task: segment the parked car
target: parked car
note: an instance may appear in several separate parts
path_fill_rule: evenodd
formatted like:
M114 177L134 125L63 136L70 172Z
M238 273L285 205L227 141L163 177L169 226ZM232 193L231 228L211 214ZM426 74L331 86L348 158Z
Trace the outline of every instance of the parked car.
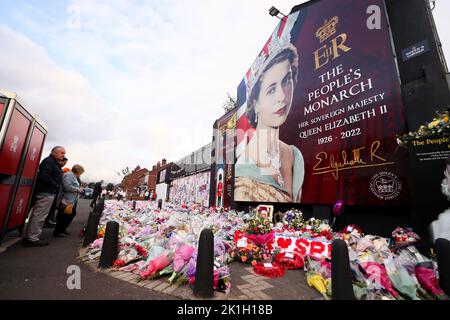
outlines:
M93 189L91 188L85 188L81 194L81 198L88 199L92 199L93 197Z

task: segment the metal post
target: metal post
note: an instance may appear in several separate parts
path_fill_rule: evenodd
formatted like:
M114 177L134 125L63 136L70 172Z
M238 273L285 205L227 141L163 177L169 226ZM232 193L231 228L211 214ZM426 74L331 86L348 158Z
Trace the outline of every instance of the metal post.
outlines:
M96 212L100 214L100 216L101 216L104 209L105 204L105 200L102 198L101 197L95 205L94 208L94 212Z
M198 297L205 298L212 298L214 294L213 290L214 252L214 239L213 232L209 229L204 229L200 236L197 259L195 280L194 287L194 295Z
M90 212L90 213L87 226L85 232L83 244L83 248L87 246L96 240L97 236L98 229L98 225L100 220L100 214L96 212Z
M118 244L119 228L119 224L114 221L109 221L107 225L105 234L101 253L99 265L100 268L108 268L113 266L114 262L117 258L118 254Z
M446 295L450 295L450 241L444 238L440 238L436 240L435 245L436 250L438 267L439 271L439 280L440 286Z
M353 278L349 262L349 256L346 242L342 240L334 240L332 244L332 254L331 252L332 259L331 263L332 277L332 300L356 300L353 289Z

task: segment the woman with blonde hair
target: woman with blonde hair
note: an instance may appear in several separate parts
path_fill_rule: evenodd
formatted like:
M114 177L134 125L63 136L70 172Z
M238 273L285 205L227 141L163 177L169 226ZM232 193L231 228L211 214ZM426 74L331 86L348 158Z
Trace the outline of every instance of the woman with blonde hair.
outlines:
M76 210L78 201L79 193L83 190L80 186L80 176L85 172L84 168L80 165L74 165L70 172L65 173L63 177L63 193L60 208L59 206L57 217L57 223L54 230L53 237L63 237L70 234L70 233L67 229L76 215Z

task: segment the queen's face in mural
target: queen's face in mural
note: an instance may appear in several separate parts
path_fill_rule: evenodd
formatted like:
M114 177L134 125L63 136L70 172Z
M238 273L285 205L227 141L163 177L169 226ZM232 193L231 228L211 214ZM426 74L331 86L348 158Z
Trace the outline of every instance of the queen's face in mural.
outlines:
M263 74L259 90L259 93L253 103L254 107L253 111L257 116L257 124L255 120L256 128L278 128L285 122L292 107L293 91L294 84L293 81L293 73L292 66L289 60L285 60L276 64L275 64Z
M278 47L273 56L269 56L262 64L261 68L251 73L247 88L247 121L256 130L236 163L236 174L235 197L241 201L296 202L300 202L304 171L303 157L300 151L294 146L290 146L279 140L279 129L285 122L292 108L293 96L298 74L298 56L296 48L290 43L282 47Z

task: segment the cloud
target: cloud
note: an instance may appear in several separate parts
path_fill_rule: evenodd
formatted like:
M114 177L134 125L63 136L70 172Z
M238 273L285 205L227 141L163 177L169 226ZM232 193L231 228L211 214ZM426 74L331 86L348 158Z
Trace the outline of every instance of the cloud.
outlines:
M126 166L134 167L138 165L149 168L157 161L166 158L170 161L176 161L211 141L213 122L223 114L221 106L227 97L227 92L236 96L236 88L278 22L276 18L269 16L268 9L273 5L287 15L293 5L304 2L257 0L249 1L169 0L161 1L123 0L72 0L53 4L43 3L37 8L30 4L16 4L9 14L9 26L0 25L0 36L2 40L0 82L6 89L17 92L50 128L45 150L46 155L54 144L66 145L69 166L79 162L87 168L83 179L118 181L115 172ZM438 2L434 12L439 31L446 30L449 5ZM448 36L441 33L444 50L448 52ZM80 22L74 26L71 21Z

